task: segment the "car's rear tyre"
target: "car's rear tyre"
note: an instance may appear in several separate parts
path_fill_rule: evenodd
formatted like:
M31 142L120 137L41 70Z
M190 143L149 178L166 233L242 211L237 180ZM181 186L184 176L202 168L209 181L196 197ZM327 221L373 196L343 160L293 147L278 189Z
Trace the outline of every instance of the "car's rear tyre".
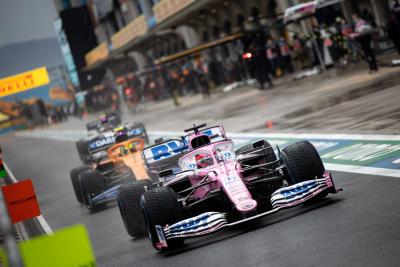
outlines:
M242 146L235 150L235 154L237 155L242 153L246 151L250 151L255 148L264 147L271 147L271 152L266 158L266 162L272 162L277 160L277 158L273 150L271 145L268 141L264 140L258 140L260 141L249 143L247 144Z
M117 200L121 216L126 230L128 234L132 237L141 237L146 235L147 231L141 207L140 206L140 199L145 190L144 186L146 186L148 190L153 188L153 184L150 180L146 179L144 180L132 181L126 184L122 185L119 189L117 196Z
M84 197L84 203L88 209L93 209L94 207L91 201L93 197L103 192L106 188L103 180L100 173L95 170L89 170L82 172L79 176L80 183Z
M87 146L87 144L84 140L80 140L76 142L76 146L81 160L85 163L89 163L90 159L91 156Z
M317 151L313 145L308 141L301 141L290 145L284 148L281 153L282 159L287 168L288 174L288 179L291 184L297 183L323 176L325 169L321 159Z
M251 143L246 144L244 145L239 147L239 148L235 150L235 154L237 155L245 151L247 151L253 149L253 144Z
M183 218L183 213L181 208L177 200L176 194L171 188L167 187L162 187L158 188L155 188L144 193L141 199L141 204L149 237L151 241L154 248L160 251L163 251L169 249L176 248L182 245L185 239L174 239L167 242L168 248L161 248L156 245L160 242L156 229L156 225L162 226L169 225L173 224L179 221Z
M71 181L76 198L78 202L82 204L84 201L84 196L79 180L79 174L87 170L90 170L90 166L85 165L73 169L70 171L70 175Z

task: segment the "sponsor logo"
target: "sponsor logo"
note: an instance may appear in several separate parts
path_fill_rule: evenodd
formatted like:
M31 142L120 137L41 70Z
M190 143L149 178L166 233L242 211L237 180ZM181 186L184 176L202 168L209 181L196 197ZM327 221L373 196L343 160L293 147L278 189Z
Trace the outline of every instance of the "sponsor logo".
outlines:
M204 223L207 223L209 217L208 213L206 216L201 216L185 220L179 223L177 226L172 229L174 230L184 230L199 227Z
M229 176L224 180L225 182L225 184L230 184L236 182L238 178L235 176Z
M196 164L194 163L188 163L186 166L187 169L191 170L195 170L196 168Z
M167 158L180 152L181 152L181 147L180 145L181 143L177 141L173 141L169 142L150 148L150 152L152 156L152 157L155 161L160 160L164 158Z
M19 199L17 199L15 200L10 202L9 205L12 206L23 204L27 202L36 200L36 196L34 195L33 195Z
M160 247L158 248L166 247L168 246L167 243L164 233L163 228L159 225L155 225L156 230L158 238L160 242L156 245Z
M306 192L307 191L315 186L315 185L314 181L313 183L310 183L297 186L293 188L288 188L288 190L285 190L281 192L282 196L286 198L297 194Z
M111 144L115 143L115 139L112 135L111 137L104 138L102 139L96 140L89 144L89 147L91 150L99 148L110 145Z
M223 152L223 158L227 160L228 159L232 159L232 153L230 151L227 151Z
M136 136L142 134L143 134L144 131L143 128L136 128L134 129L128 130L128 133L127 133L129 137L132 136Z

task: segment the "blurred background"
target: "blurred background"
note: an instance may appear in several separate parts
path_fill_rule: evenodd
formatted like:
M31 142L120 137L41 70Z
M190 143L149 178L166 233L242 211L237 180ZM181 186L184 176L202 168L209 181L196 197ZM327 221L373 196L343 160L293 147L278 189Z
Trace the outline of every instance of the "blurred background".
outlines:
M268 89L274 86L275 81L282 83L323 73L330 69L341 70L367 61L371 73L379 69L375 65L394 66L400 62L395 60L399 46L400 20L400 8L396 0L325 0L311 1L289 0L232 0L228 1L206 0L65 0L16 1L6 0L1 2L0 88L10 88L8 93L0 94L1 127L3 132L14 129L54 123L65 120L70 116L82 117L91 112L108 110L134 112L144 103L172 99L175 106L181 105L181 98L189 95L202 94L204 99L210 98L212 93L231 90L244 85L260 89ZM49 80L45 85L23 87L24 79L12 76L45 66ZM357 34L365 24L368 29L368 41L358 39ZM375 55L384 55L376 64Z

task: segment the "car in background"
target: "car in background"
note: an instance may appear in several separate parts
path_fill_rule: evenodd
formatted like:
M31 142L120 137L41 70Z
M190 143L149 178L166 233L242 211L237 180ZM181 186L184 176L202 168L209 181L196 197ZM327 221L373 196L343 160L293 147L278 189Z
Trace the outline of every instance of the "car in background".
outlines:
M81 160L86 164L93 162L97 162L108 155L104 152L110 147L115 144L115 129L122 127L127 129L129 138L140 137L144 139L147 144L149 140L145 127L143 123L137 123L133 124L129 123L123 123L118 115L114 113L105 115L101 115L100 119L89 123L86 126L88 134L87 137L76 142L77 151Z
M89 164L72 169L70 175L75 195L78 202L90 209L101 206L108 202L115 200L117 191L120 186L131 181L149 180L150 178L144 166L141 152L145 146L146 140L143 136L136 136L132 137L129 134L130 129L123 127L114 129L114 140L112 145L102 152L106 156L102 156L98 161L94 161Z

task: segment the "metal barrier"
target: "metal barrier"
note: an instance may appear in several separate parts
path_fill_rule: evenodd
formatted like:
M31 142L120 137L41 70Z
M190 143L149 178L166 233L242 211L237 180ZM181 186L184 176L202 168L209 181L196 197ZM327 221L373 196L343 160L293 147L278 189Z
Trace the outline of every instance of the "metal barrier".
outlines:
M43 235L48 235L53 233L52 230L44 219L42 215L32 219L17 223L13 225L10 220L4 199L2 192L0 192L0 244L3 244L4 249L8 259L10 267L22 267L23 265L19 252L18 245L18 240L26 240ZM3 160L3 165L6 172L5 180L0 179L0 185L16 183L17 179ZM0 261L0 267L2 266Z
M8 213L3 196L2 192L0 192L0 229L1 243L3 244L4 250L7 256L9 265L11 267L21 267L23 266L21 258L19 254L19 251L17 243L16 233L15 229L12 224L10 219ZM1 263L0 261L0 266L2 266Z

